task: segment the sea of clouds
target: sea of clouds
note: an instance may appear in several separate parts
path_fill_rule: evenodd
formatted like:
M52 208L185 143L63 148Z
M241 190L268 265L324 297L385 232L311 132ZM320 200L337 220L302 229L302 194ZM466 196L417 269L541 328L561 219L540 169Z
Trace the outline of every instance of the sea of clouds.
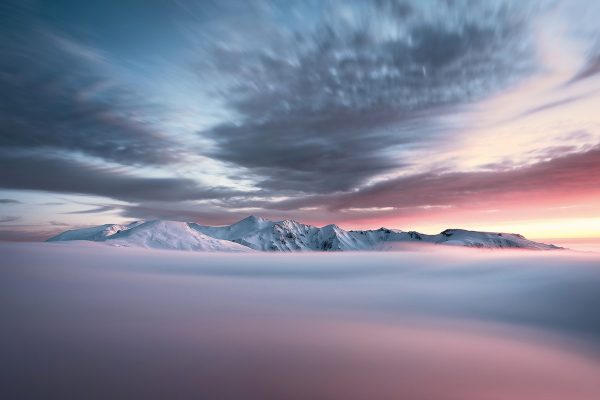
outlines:
M51 394L54 398L238 398L417 399L597 399L600 395L600 327L600 255L567 251L540 252L428 247L412 247L393 252L278 254L220 254L115 248L93 243L0 244L3 261L0 270L0 310L3 316L0 351L3 364L0 382L8 398L39 398Z

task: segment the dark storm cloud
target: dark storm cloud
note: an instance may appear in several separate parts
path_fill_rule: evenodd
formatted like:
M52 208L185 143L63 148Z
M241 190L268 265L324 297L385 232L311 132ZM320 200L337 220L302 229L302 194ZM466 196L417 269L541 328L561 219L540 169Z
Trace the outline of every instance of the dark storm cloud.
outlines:
M104 196L127 201L153 200L176 201L218 198L225 198L236 194L236 192L216 187L208 188L202 188L195 180L180 178L159 178L139 177L124 172L118 168L99 168L76 161L36 154L8 154L0 151L0 188L28 190L36 190Z
M448 112L445 108L480 98L525 73L532 65L526 51L527 36L522 16L507 7L487 7L486 3L470 2L447 6L446 2L435 3L437 8L447 7L447 15L442 10L437 18L427 18L426 10L416 11L413 3L377 1L366 16L348 23L334 13L313 31L271 32L258 49L238 43L220 46L210 53L213 70L230 77L231 84L221 92L226 104L238 117L235 121L224 123L201 133L215 140L216 148L208 153L214 158L248 168L257 178L260 187L272 190L297 190L309 193L321 193L352 189L369 178L404 165L403 152L438 141L447 131L438 125L435 118ZM449 13L457 18L457 22L447 23Z
M5 33L0 41L0 90L3 94L0 98L0 146L7 149L35 149L41 152L51 151L74 152L128 165L145 164L164 164L176 159L177 147L145 120L154 110L133 93L121 87L110 79L103 70L110 67L101 53L60 36L41 30L34 26L29 29L25 26Z

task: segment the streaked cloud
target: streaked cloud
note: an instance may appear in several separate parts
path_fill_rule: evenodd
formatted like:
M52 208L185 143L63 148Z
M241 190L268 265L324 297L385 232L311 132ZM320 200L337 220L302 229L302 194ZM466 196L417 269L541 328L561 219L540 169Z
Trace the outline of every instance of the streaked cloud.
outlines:
M104 55L64 38L36 31L14 37L9 35L0 41L3 56L0 65L0 87L4 95L0 101L3 111L0 117L0 128L3 133L0 137L0 147L13 152L37 150L41 153L54 152L76 153L126 165L162 164L174 161L177 156L177 145L146 120L152 111L151 105L145 103L133 92L121 87L102 71Z
M229 223L251 212L273 218L294 218L313 223L324 221L345 224L430 217L449 220L465 210L492 220L506 216L506 209L526 207L534 194L538 206L530 210L537 218L572 215L595 207L571 208L570 204L598 204L600 124L600 47L598 43L600 6L585 0L486 1L470 0L277 1L273 0L201 2L181 0L155 3L101 2L92 9L80 2L6 2L1 6L0 73L0 178L1 204L25 224L61 219L72 225L95 217L195 219L208 223ZM57 200L57 196L94 198L83 202ZM37 212L31 212L33 204L57 204Z
M254 50L241 43L216 45L205 63L222 74L227 74L229 85L221 90L224 101L237 117L201 133L212 138L217 146L208 153L211 157L247 168L256 178L258 186L266 189L322 193L353 189L373 176L405 167L404 155L417 147L432 146L452 130L437 124L437 117L452 112L456 104L464 104L489 94L531 71L534 62L527 51L528 33L526 21L518 8L491 6L485 4L441 3L435 13L418 5L378 2L363 15L344 16L343 11L334 7L330 15L313 29L290 32L284 29L270 33L272 38ZM447 14L456 17L449 23Z
M58 157L35 155L24 157L19 154L14 155L3 152L0 155L0 186L9 189L32 190L41 190L53 192L106 196L117 199L131 201L148 200L179 201L229 197L237 193L229 189L216 187L202 187L194 180L183 178L164 178L140 177L117 168L97 167L73 160L69 160ZM13 171L20 171L16 175Z

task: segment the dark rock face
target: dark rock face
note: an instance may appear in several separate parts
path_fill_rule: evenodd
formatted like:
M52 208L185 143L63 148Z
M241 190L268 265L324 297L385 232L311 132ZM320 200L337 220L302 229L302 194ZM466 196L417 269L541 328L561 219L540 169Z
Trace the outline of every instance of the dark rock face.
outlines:
M413 231L409 231L408 234L411 239L419 240L423 240L422 236L417 232Z
M326 251L331 251L333 248L333 241L331 238L326 240L321 244L321 250Z

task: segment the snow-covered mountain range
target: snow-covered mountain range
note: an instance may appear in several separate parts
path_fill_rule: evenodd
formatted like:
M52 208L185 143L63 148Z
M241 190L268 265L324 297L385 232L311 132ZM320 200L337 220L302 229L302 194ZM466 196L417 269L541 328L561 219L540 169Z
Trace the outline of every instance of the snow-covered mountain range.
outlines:
M333 224L321 228L291 220L273 222L259 217L250 216L231 225L223 226L207 226L194 223L161 220L147 221L137 221L126 225L110 224L67 231L49 239L50 242L80 240L102 242L113 246L205 251L245 252L252 251L279 251L286 252L309 251L337 251L382 250L392 249L397 243L423 243L485 248L515 248L539 250L561 249L560 247L531 241L518 234L481 232L458 229L448 229L436 235L427 235L412 231L405 231L383 228L375 230L355 230L347 231Z

